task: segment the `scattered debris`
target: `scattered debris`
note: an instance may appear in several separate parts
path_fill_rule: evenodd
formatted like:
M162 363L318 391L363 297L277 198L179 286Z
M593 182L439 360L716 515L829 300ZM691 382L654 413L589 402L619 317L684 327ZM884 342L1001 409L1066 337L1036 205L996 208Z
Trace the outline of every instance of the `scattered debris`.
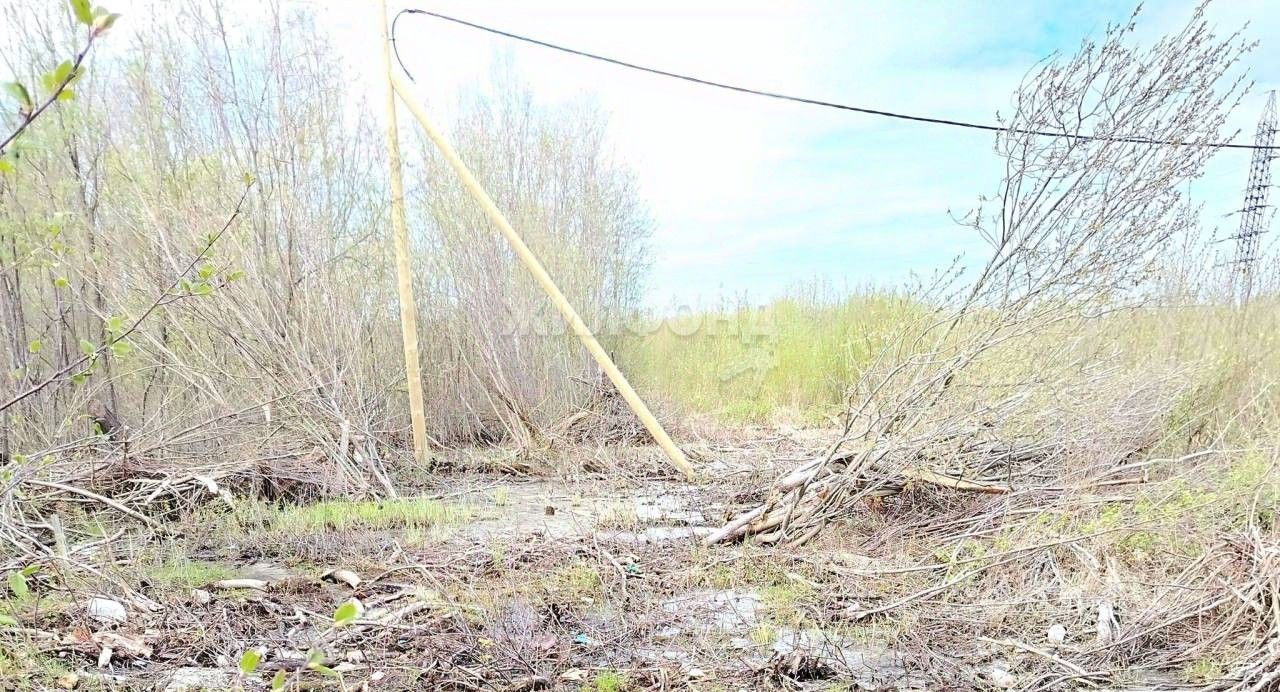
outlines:
M1114 612L1114 606L1108 601L1099 602L1097 609L1096 632L1096 639L1099 644L1106 645L1111 643L1115 640L1118 628L1118 622Z
M102 597L94 597L89 599L86 608L86 612L89 618L106 625L119 625L125 623L127 619L127 613L124 605L113 599Z
M145 641L134 636L130 636L116 632L97 632L92 635L92 640L97 644L102 647L103 657L99 659L99 667L103 667L105 661L110 659L113 653L133 659L146 659L151 657L153 653L153 647Z
M990 680L995 687L1003 689L1009 689L1014 688L1017 684L1017 680L1007 669L1003 664L996 663L992 665L989 675Z
M562 672L558 677L561 681L568 682L583 682L586 678L586 674L581 668L571 668Z
M786 679L797 682L804 682L831 678L834 674L832 668L821 659L807 652L798 649L785 653L776 653L769 661L767 668L771 679L776 680Z
M334 569L325 571L321 576L321 580L338 583L337 582L346 584L354 590L361 584L361 578L353 571L346 569Z
M245 589L263 591L268 589L269 583L265 580L246 578L229 579L219 580L210 584L210 588L218 590L224 590Z

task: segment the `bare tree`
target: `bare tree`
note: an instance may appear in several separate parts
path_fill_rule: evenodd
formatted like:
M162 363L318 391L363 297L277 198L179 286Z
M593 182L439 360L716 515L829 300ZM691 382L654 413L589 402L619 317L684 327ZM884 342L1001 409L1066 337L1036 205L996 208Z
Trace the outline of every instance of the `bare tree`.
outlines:
M500 69L488 89L466 95L452 133L457 149L572 301L608 340L610 330L638 308L651 223L628 168L614 159L607 145L606 119L590 105L577 103L555 108L541 107L508 68ZM574 381L594 381L595 366L564 328L562 320L433 148L425 145L421 154L428 168L415 193L427 227L422 243L431 260L424 285L428 300L427 329L445 336L433 355L456 363L460 373L445 370L427 387L465 405L478 419L464 429L490 436L513 435L526 442L588 400L593 390Z
M22 137L29 145L22 173L0 181L0 325L14 389L1 391L6 435L15 457L53 460L33 471L41 478L123 492L118 473L138 475L145 491L129 498L145 503L199 490L192 474L277 492L391 494L390 470L409 450L401 369L386 367L400 356L386 217L381 140L363 103L351 100L345 71L306 5L269 3L231 12L218 0L184 4L155 3L134 23L131 50L98 62L76 85L74 108L52 109ZM429 415L429 433L438 443L496 441L514 434L526 443L590 398L591 366L569 336L546 332L542 298L438 161L424 157L428 177L419 183L416 255ZM586 106L546 109L509 80L498 98L471 98L454 129L466 155L586 316L602 321L633 309L638 299L649 221L628 170L610 155L603 117ZM23 69L81 47L64 9L46 10L34 2L8 10L31 39L24 51L6 55ZM247 176L255 189L215 249L206 242L244 189ZM96 433L108 419L129 430L127 450ZM167 299L175 277L187 282L181 302Z

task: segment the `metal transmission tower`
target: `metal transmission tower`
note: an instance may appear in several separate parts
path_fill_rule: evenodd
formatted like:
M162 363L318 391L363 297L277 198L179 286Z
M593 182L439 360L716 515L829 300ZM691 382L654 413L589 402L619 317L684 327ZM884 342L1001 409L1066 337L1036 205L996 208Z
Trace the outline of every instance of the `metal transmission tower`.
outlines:
M1251 167L1245 194L1240 228L1237 235L1236 274L1236 295L1242 305L1248 303L1252 295L1257 268L1260 236L1266 232L1270 215L1266 212L1269 208L1267 200L1271 183L1271 160L1278 157L1270 148L1274 143L1277 131L1276 93L1272 90L1266 103L1256 131Z

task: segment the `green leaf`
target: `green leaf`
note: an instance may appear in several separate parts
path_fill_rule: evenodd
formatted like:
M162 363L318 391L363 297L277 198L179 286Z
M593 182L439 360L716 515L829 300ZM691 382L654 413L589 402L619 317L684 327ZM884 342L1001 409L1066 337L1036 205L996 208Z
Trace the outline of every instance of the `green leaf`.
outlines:
M246 675L250 675L254 673L258 666L262 655L256 649L248 649L242 655L239 662L239 668L242 673Z
M5 158L0 158L0 173L10 173L14 172L14 168L12 164Z
M69 0L72 11L78 21L87 26L92 26L94 22L94 16L90 5L89 0Z
M312 649L308 651L307 663L306 664L308 668L320 665L324 659L324 653L318 649Z
M202 282L192 287L192 294L199 296L209 295L212 291L212 286L206 283Z
M340 677L339 673L333 669L326 666L318 664L310 667L312 670L324 676L331 677Z
M197 269L197 274L200 279L205 280L213 276L216 271L216 267L211 263L205 263Z
M271 690L275 691L284 689L287 678L284 670L278 670L271 682Z
M42 342L38 339L30 341L27 348L29 352L34 354L39 353L42 348Z
M354 620L357 614L357 609L355 603L351 601L346 601L339 606L335 611L334 616L334 626L339 627L344 626Z
M16 598L23 598L27 596L29 592L28 584L25 576L19 572L11 572L7 578L7 582L9 589Z
M29 577L34 575L39 572L41 568L40 565L31 565L21 570L20 574L21 574L25 577Z
M0 625L10 627L17 627L19 623L16 619L8 615L0 614Z
M51 73L53 76L55 86L72 76L73 64L70 60L63 60Z
M80 339L79 343L79 347L82 353L87 356L93 355L97 348L93 343L85 339Z
M246 171L242 173L242 179L243 183L247 186L251 186L255 181L254 176L250 172Z
M51 93L61 86L65 83L69 85L73 78L79 75L73 75L74 64L69 60L65 60L53 69L41 75L41 80L42 86L46 91ZM59 98L63 100L68 100L60 95Z
M83 385L87 380L87 375L83 373L78 373L73 375L69 378L73 384L78 385L76 386Z
M105 326L108 332L115 333L120 333L123 329L123 318L119 315L110 315L106 321Z
M59 276L54 279L53 284L56 288L65 288L68 286L68 282L66 278Z
M132 345L125 341L116 341L111 344L110 349L113 356L118 357L123 357L132 352Z
M105 8L100 6L94 9L94 17L93 26L96 34L101 35L111 28L121 15L118 13L111 13Z
M18 101L23 108L30 109L33 105L32 99L29 92L23 84L16 82L6 82L4 85L5 91L13 98Z
M241 270L232 270L225 275L224 279L226 283L231 283L237 281L245 277L245 272Z
M74 99L75 97L74 91L69 88L65 88L58 94L57 99L59 101L69 101Z

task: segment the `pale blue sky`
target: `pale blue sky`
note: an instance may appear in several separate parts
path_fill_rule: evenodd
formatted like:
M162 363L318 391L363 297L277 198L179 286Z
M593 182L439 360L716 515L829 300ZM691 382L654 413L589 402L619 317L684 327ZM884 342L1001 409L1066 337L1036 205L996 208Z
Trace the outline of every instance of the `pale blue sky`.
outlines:
M956 255L981 256L981 242L949 220L948 209L960 214L999 182L990 134L881 119L723 93L594 64L426 20L404 20L401 25L415 37L410 53L424 98L443 103L440 96L467 79L481 78L494 52L505 51L538 94L552 100L590 93L612 116L619 154L634 164L658 224L653 238L654 262L647 303L659 308L746 296L754 303L778 295L797 283L819 278L835 287L894 284L943 266ZM1127 19L1132 3L1107 0L1080 2L592 2L576 0L531 3L443 1L430 3L433 9L622 59L768 89L891 110L991 122L1031 65L1053 51L1072 52L1085 36L1097 36L1108 22ZM1259 86L1234 121L1250 139L1264 88L1275 88L1280 80L1280 14L1260 1L1218 0L1210 15L1224 30L1252 19L1251 37L1265 41L1248 61ZM1206 222L1234 226L1237 220L1219 218L1239 205L1248 163L1248 152L1228 152L1192 190L1206 205ZM1138 35L1145 40L1181 25L1193 9L1193 1L1149 2Z
M627 71L434 21L410 17L402 20L402 52L418 80L415 88L429 109L446 117L459 89L485 80L496 57L508 58L542 101L593 98L610 116L617 154L633 166L657 224L652 241L654 265L646 296L650 307L709 303L745 296L760 303L801 282L819 279L836 288L899 284L913 272L928 273L963 253L977 263L983 250L979 240L950 220L948 210L961 214L998 183L999 168L989 133L907 123L737 95ZM420 6L555 42L648 65L766 89L903 112L991 123L1033 63L1054 51L1072 53L1085 36L1098 36L1107 23L1126 20L1134 3L1116 0L987 0L850 2L830 0L429 0L388 0L393 14L400 7ZM1257 85L1232 122L1250 140L1265 90L1280 87L1280 15L1274 0L1215 0L1209 17L1225 31L1251 21L1248 36L1263 42L1247 61ZM374 3L369 0L284 0L312 6L358 77L353 83L380 99ZM1223 152L1191 192L1206 205L1205 220L1230 234L1239 220L1222 216L1239 206L1248 166L1248 151ZM1137 37L1146 41L1183 25L1198 0L1157 0L1146 4ZM256 0L231 1L248 15Z

